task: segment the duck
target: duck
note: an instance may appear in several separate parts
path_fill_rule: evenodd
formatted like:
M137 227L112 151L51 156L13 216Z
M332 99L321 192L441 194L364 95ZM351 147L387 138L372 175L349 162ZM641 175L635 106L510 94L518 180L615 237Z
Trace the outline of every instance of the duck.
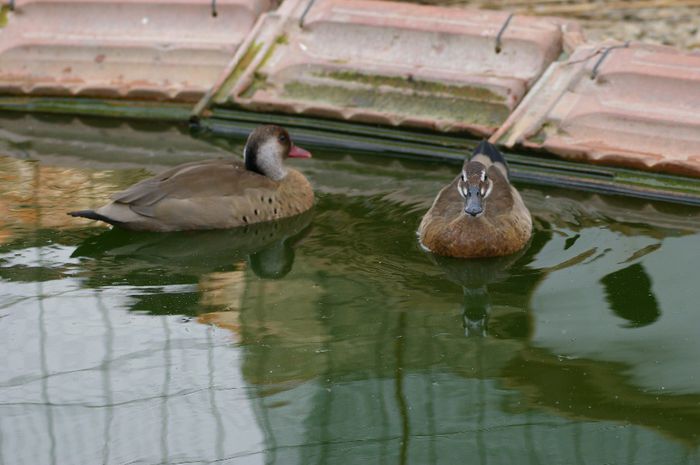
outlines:
M441 190L422 219L417 232L420 244L425 250L440 256L467 258L480 258L506 256L517 252L525 247L532 234L532 222L531 215L516 188L510 183L508 166L504 157L496 147L488 141L482 141L464 163L461 171L452 182Z
M302 173L284 165L285 158L311 158L311 153L293 143L287 130L277 125L264 125L255 129L249 134L243 152L243 160L233 159L221 159L198 161L182 164L153 177L143 180L120 192L113 194L109 203L94 210L70 211L68 215L106 222L114 226L130 230L162 232L192 230L228 229L298 215L310 209L314 203L314 193L311 185Z

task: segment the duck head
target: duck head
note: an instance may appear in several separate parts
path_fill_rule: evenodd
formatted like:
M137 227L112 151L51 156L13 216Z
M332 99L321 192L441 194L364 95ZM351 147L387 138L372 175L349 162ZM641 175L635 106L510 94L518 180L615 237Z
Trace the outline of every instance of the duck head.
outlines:
M284 165L284 159L288 157L299 158L311 158L311 153L294 145L287 131L279 126L267 125L256 128L248 137L244 150L244 157L246 169L268 177L276 181L282 180L287 174L287 170Z
M493 185L492 181L488 178L486 166L480 162L476 161L470 161L464 165L457 187L460 194L465 200L464 212L471 217L477 217L483 213L485 200L491 192Z

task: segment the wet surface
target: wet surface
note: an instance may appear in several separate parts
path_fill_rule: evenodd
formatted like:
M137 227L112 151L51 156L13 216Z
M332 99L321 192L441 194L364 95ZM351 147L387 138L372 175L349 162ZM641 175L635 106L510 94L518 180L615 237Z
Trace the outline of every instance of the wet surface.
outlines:
M175 128L101 122L3 117L0 143L0 349L5 356L0 368L0 464L191 463L274 464L573 463L700 464L699 286L696 272L700 245L700 213L698 209L524 185L518 186L536 222L533 240L524 252L504 259L467 262L434 258L419 250L414 231L438 190L451 179L457 167L314 150L314 159L295 162L317 189L317 206L308 214L280 223L239 230L164 234L140 234L113 230L64 215L67 210L98 206L110 193L171 164L203 157L225 156L229 144L239 153L242 141L198 140Z

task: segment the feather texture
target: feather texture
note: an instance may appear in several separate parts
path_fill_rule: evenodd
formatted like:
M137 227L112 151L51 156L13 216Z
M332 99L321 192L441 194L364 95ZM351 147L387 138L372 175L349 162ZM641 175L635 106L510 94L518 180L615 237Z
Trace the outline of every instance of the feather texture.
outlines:
M71 215L100 220L133 230L164 231L229 228L267 221L295 215L311 208L314 200L313 190L304 176L296 170L283 168L285 175L279 181L247 168L243 161L218 159L186 163L144 180L112 196L112 202L93 211L70 212ZM285 130L274 126L263 126L252 133L249 142L253 147L266 146L269 152L258 158L264 159L268 165L276 162L280 167L292 145ZM246 152L249 156L253 151L247 144ZM278 153L273 153L271 148L278 147Z
M477 216L471 216L465 213L465 200L458 190L462 173L440 191L428 212L424 215L418 230L419 239L422 246L437 255L470 258L502 256L512 254L523 248L531 236L532 226L531 216L518 191L509 183L505 161L498 150L486 142L482 142L472 158L465 164L465 170L468 163L480 163L486 167L486 174L491 183L490 192L483 199L483 213Z

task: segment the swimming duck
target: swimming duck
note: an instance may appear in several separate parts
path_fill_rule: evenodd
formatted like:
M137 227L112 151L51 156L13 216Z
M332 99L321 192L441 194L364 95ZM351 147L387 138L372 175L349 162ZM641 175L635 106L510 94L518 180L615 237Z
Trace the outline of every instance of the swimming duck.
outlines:
M493 144L483 141L477 146L469 160L465 161L461 173L447 186L440 191L433 204L422 220L418 230L419 239L422 246L437 255L467 258L505 256L514 253L523 248L530 238L532 230L532 220L529 212L517 190L509 183L509 171L504 157Z
M287 131L281 127L269 125L256 128L248 137L244 150L244 160L211 160L186 163L168 170L161 174L142 181L112 196L112 202L95 210L72 211L68 215L103 221L126 229L162 232L166 231L231 228L296 215L311 208L314 201L313 191L307 179L298 171L284 166L284 159L288 157L309 158L311 153L293 144Z

